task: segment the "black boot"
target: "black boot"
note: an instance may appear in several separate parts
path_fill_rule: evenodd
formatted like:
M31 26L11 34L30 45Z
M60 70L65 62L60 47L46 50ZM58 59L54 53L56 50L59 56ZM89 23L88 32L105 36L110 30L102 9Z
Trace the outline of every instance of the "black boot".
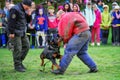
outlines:
M17 65L19 66L15 66L15 70L19 72L25 72L26 70L21 66L23 65Z
M26 70L26 67L22 64L21 63L22 68Z
M94 73L98 72L98 69L96 68L92 69L91 69L87 72L90 73Z

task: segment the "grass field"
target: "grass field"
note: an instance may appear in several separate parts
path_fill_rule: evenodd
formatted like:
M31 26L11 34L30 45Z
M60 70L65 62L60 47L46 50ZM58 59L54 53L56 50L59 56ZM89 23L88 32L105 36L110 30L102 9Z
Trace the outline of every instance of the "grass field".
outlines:
M120 47L106 46L101 46L99 47L89 47L89 49L88 51L92 58L94 59L98 66L99 72L95 73L87 73L87 72L89 69L75 56L72 61L70 65L64 75L57 75L51 74L50 69L51 65L50 61L47 65L46 63L46 67L45 72L40 72L40 69L42 69L42 67L40 67L40 62L39 55L42 50L43 49L31 49L28 54L25 60L24 59L24 64L27 68L27 71L23 73L17 72L13 70L13 64L12 57L12 53L6 49L0 49L0 80L120 80ZM61 52L63 55L63 49L62 47ZM49 60L45 60L46 62Z

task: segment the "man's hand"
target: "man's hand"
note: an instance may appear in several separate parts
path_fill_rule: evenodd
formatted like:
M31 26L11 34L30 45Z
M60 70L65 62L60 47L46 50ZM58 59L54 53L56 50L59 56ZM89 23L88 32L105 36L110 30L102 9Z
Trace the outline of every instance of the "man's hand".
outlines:
M34 29L34 27L32 26L28 27L31 29Z
M2 27L2 23L0 21L0 27Z
M9 34L9 38L14 38L15 36L15 34Z

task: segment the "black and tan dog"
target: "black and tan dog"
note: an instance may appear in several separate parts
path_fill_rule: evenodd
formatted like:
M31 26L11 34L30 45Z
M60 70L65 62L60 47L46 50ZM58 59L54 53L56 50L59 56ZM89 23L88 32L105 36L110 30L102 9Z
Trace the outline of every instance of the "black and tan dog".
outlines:
M48 41L48 45L45 47L43 51L40 55L41 62L41 66L44 66L44 59L49 59L52 63L51 69L54 70L54 67L55 65L58 70L60 68L58 64L56 63L56 59L60 59L61 61L62 55L60 55L60 43L61 41L59 35L57 35L51 38L49 37L50 38L46 41Z

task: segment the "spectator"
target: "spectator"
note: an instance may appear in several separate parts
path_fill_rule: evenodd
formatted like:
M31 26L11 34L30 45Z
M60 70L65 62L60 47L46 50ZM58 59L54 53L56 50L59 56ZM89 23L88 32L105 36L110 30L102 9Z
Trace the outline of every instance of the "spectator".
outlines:
M9 6L10 2L9 1L5 1L5 5L4 9L3 9L8 20L9 16Z
M114 10L115 6L118 6L118 3L117 2L113 2L112 5L112 10L110 12L111 16L112 16L115 9ZM111 28L112 30L112 43L114 43L113 34L113 27ZM111 26L112 26L112 25L111 24Z
M66 0L66 2L74 3L74 2L78 4L80 4L78 3L82 4L82 0L73 0L75 1L72 0L68 1L70 0Z
M5 30L4 35L5 33L5 44L7 44L8 40L8 33L9 35L8 30L8 20L10 16L9 13L10 13L10 9L15 6L12 2L12 0L10 1L8 0L9 4L7 8L8 8L7 13L9 14L4 13L6 12L4 10L2 21L3 19L3 26Z
M54 6L55 10L57 7L57 2L54 0L48 0L47 3L47 7L52 6Z
M2 45L2 37L1 39L2 31L2 16L3 12L0 8L0 48Z
M113 42L114 40L113 46L119 46L120 45L119 40L120 36L119 32L120 20L120 10L119 12L120 7L119 6L115 6L114 11L112 14L112 20L113 34Z
M80 8L78 4L74 4L73 7L73 12L80 12Z
M54 14L55 9L54 11L55 8L53 6L49 6L48 9L48 14L49 12L48 19L48 32L47 37L47 41L48 43L49 39L53 38L54 34L55 36L56 34L58 30L57 31L58 23L57 18L55 12Z
M4 11L2 10L0 10L0 47L5 48L6 46L7 41L6 38L6 31L7 23L4 16Z
M97 3L97 5L101 12L103 12L103 6L104 4L102 0L98 0Z
M76 3L80 4L78 3L82 4L83 2L83 0L76 0Z
M36 19L35 21L36 13L35 14L36 7L35 2L32 2L31 10L32 12L31 17L32 15L32 20L31 20L29 24L28 22L28 26L27 33L31 33L28 35L29 38L30 43L31 41L30 46L33 50L35 47L35 32L36 34L35 29L35 23Z
M82 14L83 12L83 15L87 21L88 24L90 28L90 31L92 31L92 28L96 18L95 16L95 12L93 11L92 4L93 3L89 2L86 4L86 8L83 10Z
M48 26L47 17L44 12L44 8L42 7L38 7L37 9L36 22L35 26L36 32L37 46L41 48L45 47L46 45L46 40L45 39L46 35L45 35L48 29ZM40 39L39 41L40 37L39 39L40 35L42 38L42 45L40 45Z
M84 4L87 4L89 1L90 0L84 0Z
M70 0L65 0L66 3L72 2L71 3L74 1Z
M92 0L92 2L97 4L97 1L99 0Z
M118 3L117 2L113 2L112 5L112 11L111 9L110 13L112 17L112 14L114 11L115 6L118 6Z
M63 11L67 12L71 12L71 7L69 3L65 3L63 6Z
M97 0L97 5L101 13L103 12L103 4L104 6L103 0ZM102 34L100 29L100 40L102 38Z
M53 9L56 9L52 6L49 6L48 9L49 14L48 17L48 29L49 35L52 34L52 35L57 33L57 26L58 28L57 20L56 16L54 12L55 10Z
M119 15L119 25L118 23L119 29L119 46L120 44L120 14ZM119 12L120 12L120 8L119 7Z
M101 17L101 13L96 4L94 4L93 7L95 13L96 19L93 25L92 30L92 36L91 43L92 41L91 46L93 46L95 45L95 40L97 42L97 46L100 46L100 31Z
M108 40L109 30L109 29L111 25L111 16L109 10L109 6L108 5L104 5L103 7L102 18L101 28L102 36L102 40L101 38L102 44L105 44L106 45Z
M116 8L114 7L119 5L118 4L117 2L113 2L112 5L112 9Z
M63 5L59 5L61 6L58 6L58 11L61 10L63 10Z

